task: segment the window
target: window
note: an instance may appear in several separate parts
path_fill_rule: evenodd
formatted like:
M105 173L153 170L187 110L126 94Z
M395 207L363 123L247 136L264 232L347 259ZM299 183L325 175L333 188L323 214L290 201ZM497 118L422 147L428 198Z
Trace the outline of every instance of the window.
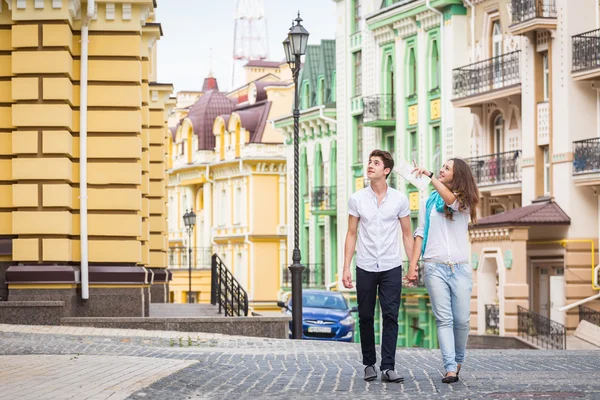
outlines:
M499 21L494 21L492 29L492 57L497 57L503 54L502 47L503 36L502 33L500 23Z
M322 105L325 104L326 100L325 91L325 81L323 76L319 77L318 88L318 97L317 101L318 105Z
M354 9L353 14L354 20L353 33L357 32L362 31L363 25L362 17L361 12L361 0L354 0Z
M544 171L543 175L544 183L544 195L549 197L550 193L550 168L551 168L549 152L549 147L544 145L543 149Z
M358 96L362 94L362 53L363 52L359 51L353 54L354 60L354 96Z
M543 91L544 101L548 101L549 99L549 63L548 54L546 51L543 55Z
M363 126L362 117L359 117L356 122L356 152L355 159L357 164L359 164L363 162Z
M410 142L409 144L410 154L409 156L410 158L409 162L415 161L419 166L418 147L418 136L416 131L411 131L409 134L409 138Z
M500 113L494 120L494 137L493 152L496 154L503 152L503 138L504 122L503 118Z
M336 84L336 80L337 76L336 75L336 71L333 71L332 75L331 90L331 100L332 102L336 102L336 89L337 85Z
M247 279L248 273L247 268L244 262L244 258L242 253L236 253L236 260L234 268L235 272L235 276L238 281L243 288L247 288Z
M227 197L227 193L225 189L222 189L220 193L220 201L218 205L219 209L219 226L225 226L226 224L226 218L228 205Z
M308 82L304 82L302 88L302 102L301 107L302 109L306 109L310 107L311 103L310 83Z
M432 128L432 140L433 160L432 167L436 173L441 169L442 165L441 137L440 132L440 126L436 126Z
M415 50L413 46L409 51L409 57L408 80L408 97L416 96L417 92L417 66Z
M241 187L237 187L235 193L235 200L234 198L235 203L234 212L234 225L238 225L242 223L243 208L242 195L242 189Z
M431 60L431 71L430 90L438 89L440 86L441 77L440 76L441 71L440 68L440 60L437 42L435 39L432 43Z

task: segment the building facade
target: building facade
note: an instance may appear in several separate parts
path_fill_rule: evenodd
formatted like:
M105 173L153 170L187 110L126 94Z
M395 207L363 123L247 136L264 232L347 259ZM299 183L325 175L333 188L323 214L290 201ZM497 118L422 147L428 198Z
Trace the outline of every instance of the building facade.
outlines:
M474 332L516 336L526 315L539 315L565 326L568 333L573 333L579 322L577 304L600 310L600 301L587 300L598 294L597 272L598 218L597 176L598 120L598 95L593 82L599 67L594 55L600 52L597 37L599 9L596 1L569 2L562 0L533 2L521 0L473 1L469 11L469 44L472 62L453 71L453 102L456 107L469 109L471 113L470 131L471 166L476 176L482 196L481 219L470 231L475 282L473 293L471 327ZM566 312L560 308L572 305Z
M186 302L188 297L188 247L193 247L192 264L193 301L206 302L210 301L210 254L216 253L228 267L248 294L251 308L255 310L276 310L280 278L280 266L286 258L287 246L286 207L286 161L283 135L266 121L282 115L290 109L293 96L293 83L274 74L282 69L271 71L226 94L214 89L204 93L172 130L173 134L170 155L169 184L169 232L170 262L173 275L171 299L175 302ZM191 244L182 217L187 210L194 210L197 217ZM257 66L251 61L245 69L267 68ZM251 76L257 71L249 71L247 76Z
M168 281L166 247L165 155L168 133L166 121L171 85L156 83L156 42L162 35L162 28L155 20L156 1L143 1L111 3L97 2L93 8L80 1L53 0L31 1L19 0L0 4L1 85L0 130L0 277L2 300L15 301L60 300L65 302L53 316L147 316L149 302L165 302ZM86 279L89 283L89 299L85 298Z

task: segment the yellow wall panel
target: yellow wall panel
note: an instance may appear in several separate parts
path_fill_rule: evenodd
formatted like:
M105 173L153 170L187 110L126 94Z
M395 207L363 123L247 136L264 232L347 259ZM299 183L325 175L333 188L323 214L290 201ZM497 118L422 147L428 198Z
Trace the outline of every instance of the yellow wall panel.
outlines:
M66 21L72 18L69 12L70 7L66 6L67 1L63 1L63 6L60 8L54 8L50 7L50 0L45 0L46 5L43 11L33 8L33 0L26 0L27 7L24 9L16 9L15 4L16 2L13 0L12 17L13 21L24 21L47 20L55 20Z
M0 211L0 234L5 235L11 235L13 234L12 229L12 213L10 212L4 211Z
M12 56L8 55L0 55L0 77L11 77L12 75Z
M166 136L165 128L150 128L150 143L156 145L164 145L165 143L165 134Z
M142 109L142 122L143 126L147 127L150 126L150 114L149 107L147 106L143 106Z
M6 160L0 159L0 181L8 181L12 180L12 160Z
M149 150L150 152L150 161L153 162L164 162L165 160L165 150L163 146L150 146Z
M13 190L13 186L9 184L10 185L0 185L0 208L12 208L13 206L13 200L12 196Z
M58 261L67 262L72 261L73 250L72 247L72 243L71 239L55 238L42 239L42 253L43 261Z
M0 30L0 51L10 51L13 49L12 42L12 31L7 29L2 29L4 30Z
M261 206L256 206L250 212L254 213L254 221L260 221L260 223L255 223L254 233L258 235L265 235L272 234L277 231L277 227L279 219L277 212L273 212L279 209L279 196L273 195L265 197L265 193L277 193L278 187L278 176L252 176L253 186L252 190L253 196L253 204Z
M38 207L38 184L14 184L12 193L13 195L12 202L14 207Z
M12 82L10 81L0 81L0 103L12 103L14 99L14 97L12 93Z
M142 194L147 196L150 190L150 182L149 175L150 174L146 173L142 175L141 180L141 186Z
M136 240L89 240L89 262L122 262L139 263L141 260L141 243Z
M142 171L147 172L149 171L150 165L150 154L149 150L144 150L142 153Z
M149 244L151 249L153 250L157 250L166 251L166 239L165 235L159 234L151 234Z
M89 60L89 80L94 81L132 82L141 82L141 71L139 61L135 60Z
M116 132L120 133L127 132L141 132L141 116L140 111L101 111L93 110L88 112L88 132Z
M142 233L141 240L144 241L149 241L150 237L150 228L149 219L147 218L143 218L142 223Z
M139 237L141 234L141 216L135 215L125 215L88 214L89 235L98 236L126 236Z
M141 164L137 163L100 163L90 162L88 165L88 179L90 184L141 184Z
M134 56L139 57L140 53L141 40L141 36L123 35L94 35L90 37L89 52L90 56Z
M88 89L89 97L89 106L99 106L122 107L140 107L141 103L141 90L140 86L114 86L90 85Z
M150 166L150 179L157 180L163 180L166 178L165 167L164 163L151 163Z
M142 140L142 148L147 149L149 148L150 140L150 130L147 128L143 129L142 130L142 136L141 134Z
M165 199L161 198L159 199L151 198L153 199L149 199L149 210L150 214L157 214L164 215L166 212L166 203Z
M147 82L143 82L142 85L142 102L145 104L149 104L150 100L150 96L149 85Z
M147 242L142 242L142 247L141 245L142 251L141 249L142 255L141 264L147 266L149 263L149 255L150 257L149 247Z
M74 137L67 131L43 131L43 153L48 154L65 154L74 157L79 155L78 147L74 147Z
M141 213L142 217L147 218L149 217L149 199L145 197L143 198L142 199L142 208Z
M13 239L13 260L18 261L38 261L39 257L39 239Z
M12 153L12 133L10 132L0 132L0 155L11 155Z
M49 78L45 77L47 78L43 78L43 95L45 100L62 100L67 101L73 105L74 101L73 95L74 91L73 85L70 79L66 78Z
M160 216L151 216L149 217L150 227L150 232L153 233L161 233L165 232L165 227L166 221L164 217Z
M167 259L166 252L164 252L150 251L150 255L149 266L152 267L161 268L165 268L167 265Z
M12 48L34 47L38 47L39 43L38 28L38 24L33 24L29 25L12 25Z
M17 211L12 213L13 219L13 234L72 234L72 214L68 211Z
M100 137L88 137L88 158L109 158L113 159L118 158L137 159L141 159L141 137L116 137L112 138Z
M37 154L38 150L38 131L15 131L12 135L12 149L15 154Z
M39 97L39 78L35 77L28 78L12 78L12 98L14 101L21 100L37 100Z
M150 193L152 197L165 197L166 187L166 185L164 181L151 181L150 184Z
M63 127L73 129L73 111L69 105L65 104L15 104L12 108L12 122L15 126L24 127L38 126L57 127Z
M12 123L12 108L9 106L0 106L0 128L13 128L14 126Z
M48 184L43 186L43 207L64 207L73 208L73 204L74 198L73 193L73 189L70 185L66 184Z
M155 127L164 127L165 123L165 114L163 110L151 110L150 113L150 126Z
M18 180L36 179L37 180L63 180L72 181L73 175L73 169L72 162L66 158L18 158L12 160L13 179Z
M141 189L123 188L104 188L100 189L88 188L88 206L90 210L141 210Z
M68 51L21 51L19 52L13 52L12 59L12 72L16 74L39 73L65 73L72 77L73 69L73 60Z
M64 24L59 25L57 24L50 25L43 25L43 46L48 47L67 47L72 50L73 46L73 35L69 26L70 25Z

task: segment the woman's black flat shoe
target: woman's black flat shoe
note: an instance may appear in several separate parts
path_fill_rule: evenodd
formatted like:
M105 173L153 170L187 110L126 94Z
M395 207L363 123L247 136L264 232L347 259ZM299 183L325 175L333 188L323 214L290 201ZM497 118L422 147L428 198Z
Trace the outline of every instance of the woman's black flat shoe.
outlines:
M453 376L446 375L442 380L443 383L447 383L447 384L451 383L455 383L455 382L459 381L459 379L457 375Z

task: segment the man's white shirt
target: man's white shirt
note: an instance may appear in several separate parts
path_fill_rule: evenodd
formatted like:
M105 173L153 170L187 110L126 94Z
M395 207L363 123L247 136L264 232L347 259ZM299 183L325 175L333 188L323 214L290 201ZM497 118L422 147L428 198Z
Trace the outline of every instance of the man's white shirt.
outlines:
M358 231L358 239L356 257L356 265L363 270L371 272L383 272L402 265L402 260L399 236L400 218L410 215L409 202L407 196L395 189L389 187L383 200L379 206L377 196L370 186L351 195L348 208L350 215L359 218Z

